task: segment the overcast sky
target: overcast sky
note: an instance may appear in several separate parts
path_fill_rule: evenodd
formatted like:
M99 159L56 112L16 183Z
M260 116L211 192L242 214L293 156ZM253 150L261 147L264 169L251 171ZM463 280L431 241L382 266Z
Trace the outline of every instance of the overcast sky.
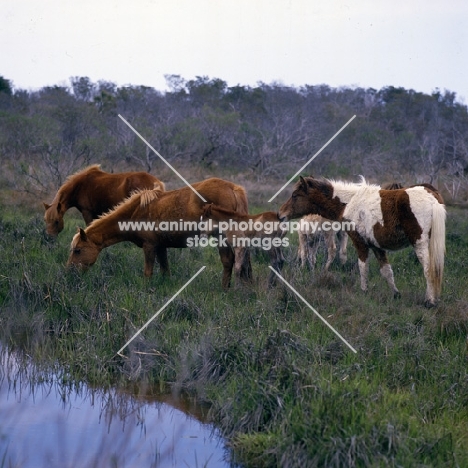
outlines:
M0 75L12 81L15 88L36 89L50 85L68 85L70 76L88 76L92 81L105 80L119 84L144 85L166 90L164 74L177 74L187 79L203 76L224 79L230 86L277 82L293 86L324 84L332 86L355 86L379 88L390 85L409 88L428 93L437 89L454 91L463 102L468 103L468 2L464 0L394 0L390 1L354 0L133 0L3 0L0 12Z

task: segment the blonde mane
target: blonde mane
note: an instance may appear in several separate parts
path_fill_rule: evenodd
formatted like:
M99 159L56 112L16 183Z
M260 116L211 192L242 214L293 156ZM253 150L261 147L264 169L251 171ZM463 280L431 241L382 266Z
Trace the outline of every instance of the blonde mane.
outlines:
M338 196L343 203L349 203L352 198L359 193L378 192L381 188L379 185L367 183L367 182L363 176L360 176L360 182L356 183L329 179L326 179L328 183L330 183L333 188L333 192L334 196Z
M125 207L132 204L136 204L139 199L139 204L140 208L144 208L152 202L160 197L160 195L164 193L164 191L159 183L154 183L155 187L152 189L140 189L133 192L126 198L105 213L101 215L96 219L91 222L87 228L91 227L98 221L104 218L110 217L120 210L125 206Z
M347 191L351 191L359 189L366 188L381 189L381 186L377 184L368 183L363 175L359 175L360 181L356 183L352 182L338 180L330 179L325 179L330 183L337 189Z
M140 190L136 192L141 194L140 195L140 207L142 208L146 206L152 202L154 200L160 197L160 196L164 191L164 186L160 186L162 185L158 183L155 183L153 189L151 190L145 189L147 190Z

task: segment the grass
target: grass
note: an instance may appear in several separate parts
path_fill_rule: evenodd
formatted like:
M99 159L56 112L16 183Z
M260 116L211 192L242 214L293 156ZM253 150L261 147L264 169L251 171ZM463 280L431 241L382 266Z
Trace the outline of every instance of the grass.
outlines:
M148 382L192 394L211 405L210 416L228 440L237 461L246 466L357 466L468 466L468 374L467 370L468 294L465 287L468 258L468 217L463 209L450 208L447 227L447 257L442 301L438 307L428 310L423 307L425 284L421 268L410 248L389 256L402 297L396 301L378 271L375 259L371 262L369 292L361 293L354 249L349 247L346 267L334 264L329 273L311 272L296 267L294 245L285 251L287 261L283 275L358 352L354 354L281 282L273 290L267 290L268 258L261 250L251 253L255 280L251 286L236 285L226 292L221 290L221 264L215 249L170 250L171 277L163 278L156 272L150 280L143 278L143 251L129 244L120 244L105 250L94 267L82 275L64 269L71 238L81 220L68 215L66 228L55 241L44 236L42 214L3 210L0 218L0 254L3 266L0 275L0 340L11 347L24 349L37 362L52 366L60 365L68 379L99 385L125 385L131 382ZM116 355L117 350L203 265L207 267L124 352L125 358Z

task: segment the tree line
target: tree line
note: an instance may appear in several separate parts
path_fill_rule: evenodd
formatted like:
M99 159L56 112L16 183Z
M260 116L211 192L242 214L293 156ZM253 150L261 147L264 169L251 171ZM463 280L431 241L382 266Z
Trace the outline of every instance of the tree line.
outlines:
M126 167L151 171L158 157L118 118L119 113L174 166L183 168L204 167L214 172L247 174L259 180L287 179L306 162L355 114L355 119L304 172L330 177L354 179L359 173L376 180L397 180L405 183L426 182L443 185L454 199L468 188L468 107L457 101L455 92L435 90L431 95L399 87L388 86L378 90L371 88L334 88L324 85L289 87L280 83L230 86L222 79L203 77L187 80L177 75L167 75L168 92L144 86L120 86L108 81L92 82L88 77L72 77L68 85L45 87L36 91L17 90L8 79L0 77L0 152L5 182L16 188L39 191L58 187L69 174L91 163L102 162L106 169Z

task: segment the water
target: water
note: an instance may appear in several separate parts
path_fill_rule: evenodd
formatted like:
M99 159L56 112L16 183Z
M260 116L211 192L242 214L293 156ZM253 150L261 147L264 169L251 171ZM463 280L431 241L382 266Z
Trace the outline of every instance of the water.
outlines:
M219 434L210 426L197 419L194 415L201 417L199 410L188 414L187 401L176 398L148 395L138 397L129 393L116 390L93 389L87 386L60 382L57 375L40 373L29 364L24 364L15 353L8 353L0 347L0 467L74 467L229 467L228 453Z

